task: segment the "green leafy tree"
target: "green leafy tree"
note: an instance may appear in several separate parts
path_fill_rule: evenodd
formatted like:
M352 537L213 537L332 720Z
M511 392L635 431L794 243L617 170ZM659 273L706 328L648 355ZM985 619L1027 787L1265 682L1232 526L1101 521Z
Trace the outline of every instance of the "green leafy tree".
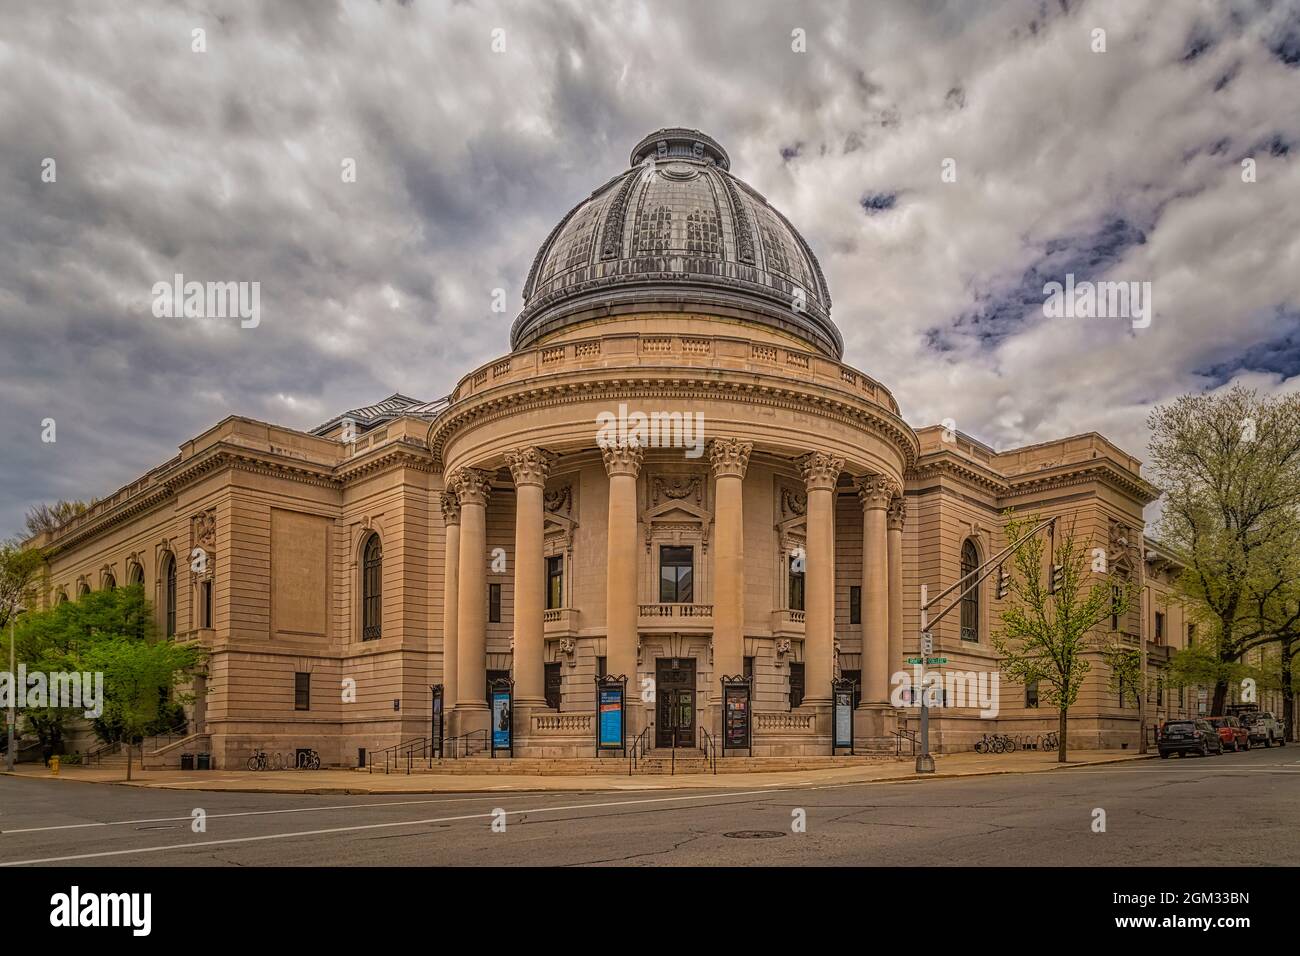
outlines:
M127 779L131 780L132 750L135 739L144 736L167 719L168 692L193 675L202 663L203 652L194 644L165 641L148 642L120 636L95 641L81 659L86 670L103 673L105 682L103 719L107 725L118 728L127 747ZM175 702L189 702L193 695L173 695Z
M1155 409L1149 417L1151 462L1157 483L1164 488L1164 508L1158 531L1164 541L1183 555L1186 563L1175 588L1185 603L1203 610L1207 626L1202 647L1189 657L1181 670L1199 670L1214 687L1212 715L1222 715L1235 666L1250 649L1279 640L1277 589L1287 582L1280 558L1300 548L1300 394L1261 398L1255 391L1236 387L1220 395L1188 395ZM1208 668L1203 649L1207 649L1215 666Z
M25 549L16 541L0 542L0 629L7 631L10 620L21 609L32 609L37 602L39 586L44 576L44 554L38 549Z
M1104 636L1096 631L1112 614L1123 615L1132 603L1134 590L1130 581L1122 585L1116 598L1108 581L1092 580L1090 552L1075 536L1072 529L1062 533L1059 527L1050 538L1044 530L1027 541L1013 556L1010 572L1010 601L1000 615L1002 627L991 635L991 643L1000 658L1000 669L1010 680L1023 685L1038 683L1041 696L1058 711L1059 763L1068 761L1068 715L1092 666L1086 655L1092 651L1104 651ZM1043 520L1037 514L1018 519L1011 511L1005 512L1005 540L1017 541ZM1050 550L1052 563L1061 566L1060 585L1052 592L1045 556Z

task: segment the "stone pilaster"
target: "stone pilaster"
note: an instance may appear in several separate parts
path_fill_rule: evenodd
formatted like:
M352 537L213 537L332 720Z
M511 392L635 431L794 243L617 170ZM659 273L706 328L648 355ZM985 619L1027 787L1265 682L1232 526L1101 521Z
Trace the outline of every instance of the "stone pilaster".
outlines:
M633 705L640 699L637 675L638 621L637 561L638 549L636 492L637 479L644 457L643 449L635 443L603 446L602 453L609 480L607 533L606 665L609 676L627 676L628 723L627 730L629 740L639 732L643 718L640 708Z
M888 513L889 636L888 641L888 668L887 679L896 671L904 668L903 661L903 533L906 514L906 499L900 495L891 501Z
M830 704L834 662L834 500L836 484L845 460L815 451L800 460L801 473L807 490L805 576L805 703L825 706Z
M744 634L744 594L743 481L753 444L733 438L713 439L709 449L711 466L715 477L714 542L714 609L713 620L714 678L711 696L715 701L720 700L721 686L717 679L722 676L739 676L743 670Z
M882 475L869 475L857 481L858 495L863 507L863 567L862 590L863 672L862 704L881 704L888 702L889 648L889 586L887 509L899 490L894 482Z
M456 638L459 576L460 520L460 505L455 492L443 492L440 497L445 533L443 608L443 654L442 681L444 688L444 714L448 721L448 735L454 735L450 722L450 715L457 701L458 676L457 671L457 642Z
M516 489L514 596L514 643L512 660L516 702L525 707L540 707L545 705L544 669L544 614L545 560L543 552L544 488L550 465L545 454L535 447L529 447L507 454L506 460L512 474Z
M457 733L487 730L490 723L486 698L486 568L486 508L491 492L488 472L466 467L458 469L451 477L461 511L456 639L457 643Z

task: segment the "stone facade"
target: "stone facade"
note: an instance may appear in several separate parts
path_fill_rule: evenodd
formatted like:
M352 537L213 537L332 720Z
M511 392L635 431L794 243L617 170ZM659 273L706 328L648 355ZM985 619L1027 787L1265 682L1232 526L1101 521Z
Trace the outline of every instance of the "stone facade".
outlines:
M915 711L890 704L891 677L917 649L921 584L935 593L959 579L968 542L981 562L1002 548L1002 510L1057 515L1079 535L1117 554L1119 572L1145 575L1147 600L1119 624L1160 663L1188 637L1179 610L1162 606L1172 559L1144 547L1142 508L1155 497L1136 460L1094 432L999 453L958 432L908 426L886 386L842 361L824 278L808 245L759 195L732 176L722 147L693 131L663 130L637 145L632 168L570 213L539 251L509 353L466 374L446 399L426 405L401 395L342 415L309 433L233 416L183 445L178 455L44 538L55 600L114 582L142 580L165 630L201 642L211 653L193 723L221 766L239 766L252 749L316 748L329 765L431 733L431 687L442 684L452 736L487 732L489 677L514 678L516 755L589 756L595 745L595 679L604 673L629 678L628 735L661 744L670 705L693 742L721 732L720 677L752 677L755 755L829 753L832 679L847 675L860 683L856 730L861 747L892 747L895 732L916 725ZM966 749L986 731L1038 733L1056 726L1049 708L1026 706L1026 690L1003 682L998 718L950 707L932 713L935 750ZM1136 708L1120 705L1099 660L1071 720L1073 747L1137 745ZM964 629L957 612L934 628L935 653L960 670L996 670L989 638L1000 608L988 579ZM1152 702L1152 714L1178 713L1174 691ZM208 556L202 575L189 569L195 547ZM1163 613L1161 641L1153 641L1155 613Z

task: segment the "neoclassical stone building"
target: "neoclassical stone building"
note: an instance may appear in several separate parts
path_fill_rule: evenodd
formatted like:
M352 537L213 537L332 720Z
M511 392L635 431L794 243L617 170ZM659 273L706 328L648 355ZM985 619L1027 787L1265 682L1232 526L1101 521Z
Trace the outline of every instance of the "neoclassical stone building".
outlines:
M1003 547L1000 512L1007 508L1058 516L1112 554L1111 574L1144 573L1143 507L1156 496L1135 459L1095 432L1000 452L942 427L909 427L886 385L844 362L826 281L808 242L762 196L731 173L727 151L700 131L666 128L636 144L628 166L572 209L544 240L528 274L508 353L466 374L443 400L427 403L401 395L341 415L308 433L233 416L182 445L179 454L36 543L48 546L53 601L120 582L143 582L166 634L199 640L212 652L185 750L211 749L219 765L237 766L251 749L317 748L330 764L430 733L432 686L442 685L451 735L479 734L489 726L488 681L514 679L516 754L588 757L595 746L595 681L604 674L629 678L628 739L645 731L651 746L696 746L702 727L718 737L721 676L752 678L755 755L830 753L832 679L858 682L855 735L861 748L893 748L895 730L915 725L916 711L890 704L891 676L918 647L920 585L937 592ZM1002 683L998 717L949 706L932 715L934 749L963 749L985 732L1051 730L1056 716L1029 689ZM999 611L991 579L935 629L935 651L953 670L995 671L989 636ZM1136 745L1136 708L1116 698L1100 661L1072 720L1076 747ZM1116 625L1161 660L1150 630L1160 602L1153 598ZM208 557L201 574L190 569L195 547Z

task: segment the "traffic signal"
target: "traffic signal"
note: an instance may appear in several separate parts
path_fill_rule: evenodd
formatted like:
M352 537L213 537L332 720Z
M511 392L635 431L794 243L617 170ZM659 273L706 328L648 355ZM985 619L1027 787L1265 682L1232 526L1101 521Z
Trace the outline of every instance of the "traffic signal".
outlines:
M1061 564L1052 564L1049 588L1049 593L1055 594L1064 586L1064 566Z
M1010 574L1001 566L999 566L996 596L998 600L1003 600L1009 592L1011 583Z

